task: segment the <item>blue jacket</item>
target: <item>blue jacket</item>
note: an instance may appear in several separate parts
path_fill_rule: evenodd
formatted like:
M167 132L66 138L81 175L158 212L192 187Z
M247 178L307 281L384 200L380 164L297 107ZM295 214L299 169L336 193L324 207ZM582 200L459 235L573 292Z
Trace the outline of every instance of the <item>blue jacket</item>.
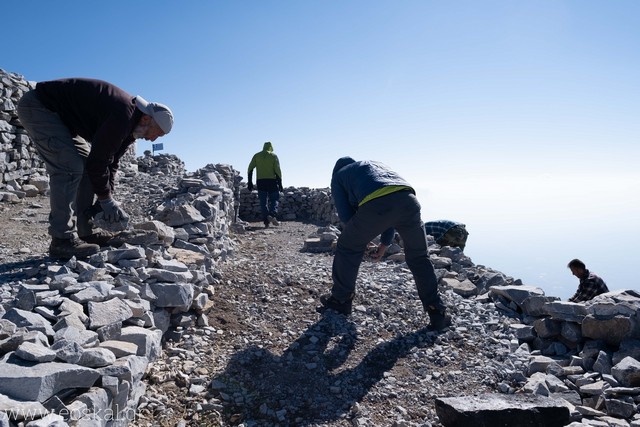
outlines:
M382 163L374 161L357 161L350 157L342 157L336 163L332 174L331 191L339 218L344 223L348 222L356 212L361 202L369 195L380 188L388 186L403 186L412 187L402 177ZM389 245L392 241L395 230L391 227L381 235L381 243Z

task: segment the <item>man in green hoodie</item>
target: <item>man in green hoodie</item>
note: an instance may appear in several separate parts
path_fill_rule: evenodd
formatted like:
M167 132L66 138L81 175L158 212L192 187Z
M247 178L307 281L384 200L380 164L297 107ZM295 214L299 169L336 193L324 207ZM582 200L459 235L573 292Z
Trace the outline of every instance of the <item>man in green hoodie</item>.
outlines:
M262 150L254 155L248 167L248 183L247 187L249 191L253 191L253 187L252 178L254 169L257 169L256 177L256 181L262 217L266 229L270 224L279 225L277 218L279 197L279 192L283 191L280 166L278 157L273 151L273 147L271 142L265 142Z

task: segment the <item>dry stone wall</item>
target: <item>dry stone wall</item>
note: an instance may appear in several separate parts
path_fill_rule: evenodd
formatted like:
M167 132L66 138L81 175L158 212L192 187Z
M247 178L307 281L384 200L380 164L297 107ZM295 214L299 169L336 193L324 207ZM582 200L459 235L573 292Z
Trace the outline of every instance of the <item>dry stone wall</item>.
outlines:
M0 196L0 200L16 200L25 196L26 192L33 191L32 187L23 188L23 184L28 184L31 179L38 180L44 175L44 163L37 153L26 132L20 123L17 114L17 104L22 95L35 86L34 82L27 81L20 74L10 73L0 69Z
M148 365L158 358L163 339L179 340L186 326L197 324L204 331L209 331L206 313L211 307L210 298L214 292L216 261L228 256L233 250L228 231L235 213L233 191L237 172L225 165L210 165L178 180L177 185L168 188L157 206L153 220L134 223L132 228L122 231L114 244L85 261L72 259L63 264L45 258L41 264L24 270L0 285L0 425L14 426L33 419L57 425L125 426L132 420L140 398L147 387L142 379ZM152 188L147 181L135 188ZM138 172L136 179L145 179L145 172Z
M317 189L305 187L288 187L280 195L278 219L288 221L296 220L299 221L309 221L336 224L339 222L335 210L335 206L331 196L330 189L326 188ZM262 221L258 195L256 190L250 192L244 184L239 191L239 216L242 220L253 222Z
M4 276L0 288L0 426L30 425L59 425L124 426L129 424L146 386L142 379L148 365L158 359L163 339L179 339L184 326L196 324L207 330L206 312L210 307L217 261L229 256L233 249L229 229L237 214L235 194L240 175L228 165L209 165L190 174L184 174L184 164L173 155L134 157L133 150L121 160L118 195L124 206L146 220L136 221L121 231L114 244L85 261L74 259L61 263L45 258L41 264L21 270L16 276ZM16 105L21 95L35 85L18 75L1 71L0 76L0 142L1 199L5 202L19 202L24 198L47 192L48 177L41 161L16 114ZM142 204L158 201L149 211L141 210ZM108 230L109 225L100 222L99 213L94 221Z

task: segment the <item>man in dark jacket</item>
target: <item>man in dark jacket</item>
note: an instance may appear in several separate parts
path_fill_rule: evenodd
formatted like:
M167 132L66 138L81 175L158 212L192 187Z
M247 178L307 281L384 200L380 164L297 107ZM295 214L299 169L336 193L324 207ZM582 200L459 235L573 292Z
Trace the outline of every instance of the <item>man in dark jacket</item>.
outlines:
M350 314L355 291L358 270L367 246L376 236L380 235L380 242L375 258L379 259L391 242L397 230L403 241L406 262L414 277L419 297L425 310L430 318L430 329L441 331L452 323L446 312L437 289L437 279L428 254L426 236L420 214L420 206L413 189L403 178L383 164L373 161L356 161L350 157L343 157L336 162L332 175L331 190L339 218L344 225L338 241L332 269L333 286L330 294L321 298L324 308L329 308L344 314Z
M106 221L115 222L126 219L127 215L113 197L115 186L115 176L120 159L137 138L153 141L169 132L173 124L173 115L169 108L161 104L148 102L139 96L135 97L114 85L104 81L80 78L71 78L37 83L35 89L24 94L18 105L18 116L44 161L50 178L50 193L51 211L49 217L49 234L53 237L48 254L54 258L85 258L99 252L99 247L107 242L112 236L106 231L94 231L89 211L96 195Z
M282 180L282 175L278 157L273 151L273 144L268 141L264 143L262 151L255 154L252 158L248 167L248 183L247 187L249 191L253 191L253 170L257 169L256 181L263 223L267 228L270 224L279 225L277 218L278 211L279 193L283 191Z

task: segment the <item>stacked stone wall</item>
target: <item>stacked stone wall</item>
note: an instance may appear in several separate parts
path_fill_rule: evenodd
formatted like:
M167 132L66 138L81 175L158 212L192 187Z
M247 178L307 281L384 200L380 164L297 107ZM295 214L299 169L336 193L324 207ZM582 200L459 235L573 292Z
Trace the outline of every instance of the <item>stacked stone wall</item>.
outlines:
M334 203L329 188L323 188L317 189L305 187L288 187L280 195L278 219L288 221L307 221L331 224L337 224L338 221ZM244 185L239 192L239 216L242 220L252 222L262 221L258 193L256 190L250 192Z
M25 80L20 74L6 72L0 68L0 191L20 194L22 184L28 182L31 176L44 174L44 163L37 153L26 132L20 123L17 114L17 104L22 95L34 87L36 83Z
M210 297L214 292L216 262L229 256L233 246L228 233L237 212L235 195L240 181L239 174L229 165L209 165L188 175L184 173L184 164L173 155L135 157L133 149L120 160L119 180L137 179L141 184L123 199L130 204L137 202L141 192L148 199L154 189L160 191L152 220L138 222L120 233L121 244L104 249L86 261L72 259L63 264L51 260L25 269L13 279L0 284L0 426L42 418L37 425L71 425L124 426L130 423L146 386L142 378L149 364L159 357L163 339L179 339L185 326L196 324L207 330L207 312L211 307ZM42 162L17 116L16 106L22 94L35 85L19 75L0 71L0 201L19 203L23 198L45 193L48 188L48 178ZM99 213L94 220L100 222Z

